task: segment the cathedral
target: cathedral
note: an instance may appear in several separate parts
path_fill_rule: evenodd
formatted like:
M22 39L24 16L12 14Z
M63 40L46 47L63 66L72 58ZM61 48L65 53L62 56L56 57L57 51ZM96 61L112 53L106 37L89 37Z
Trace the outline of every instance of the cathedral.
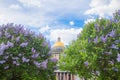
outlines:
M58 42L54 42L56 43L52 46L52 57L58 59L59 61L60 57L60 54L62 54L63 50L64 52L65 46L63 42L61 42L60 36L57 41ZM76 79L77 77L76 76L67 71L62 71L58 69L60 68L57 69L54 71L56 76L56 80L78 80ZM58 67L60 66L58 65L57 65Z

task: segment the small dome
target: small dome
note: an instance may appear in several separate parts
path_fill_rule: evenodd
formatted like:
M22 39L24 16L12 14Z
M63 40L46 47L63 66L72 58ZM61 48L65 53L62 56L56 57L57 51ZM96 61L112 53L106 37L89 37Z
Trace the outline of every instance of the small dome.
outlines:
M58 41L53 45L53 49L55 47L64 47L64 43L61 42L60 37L58 37Z
M64 49L64 43L61 42L60 37L59 37L57 42L53 45L52 50L52 52L62 52Z

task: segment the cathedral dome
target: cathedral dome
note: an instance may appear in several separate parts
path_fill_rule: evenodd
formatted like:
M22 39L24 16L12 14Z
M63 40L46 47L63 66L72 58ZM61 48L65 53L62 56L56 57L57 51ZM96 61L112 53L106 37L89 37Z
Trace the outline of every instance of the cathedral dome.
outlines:
M52 48L52 52L62 52L64 49L64 44L65 43L61 42L60 37L58 37L58 41L54 44Z

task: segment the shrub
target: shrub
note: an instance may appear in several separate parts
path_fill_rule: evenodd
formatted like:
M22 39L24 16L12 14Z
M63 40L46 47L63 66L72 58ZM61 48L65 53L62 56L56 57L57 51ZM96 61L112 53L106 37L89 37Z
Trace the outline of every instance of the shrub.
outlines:
M54 80L54 67L56 63L57 62L53 62L50 57L51 56L50 49L50 45L46 40L41 33L38 35L28 29L26 29L21 25L17 25L12 23L8 23L10 24L4 25L4 24L0 26L0 78L3 80L49 80Z

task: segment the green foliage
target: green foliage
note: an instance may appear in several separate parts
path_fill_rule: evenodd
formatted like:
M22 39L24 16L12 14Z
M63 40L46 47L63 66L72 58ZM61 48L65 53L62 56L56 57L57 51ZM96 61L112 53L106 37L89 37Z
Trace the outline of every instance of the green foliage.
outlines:
M66 49L64 52L64 55L61 55L61 59L59 62L60 68L63 70L67 70L75 74L78 74L80 77L88 79L94 79L92 78L99 80L116 80L120 79L120 77L117 75L120 75L120 10L119 10L115 13L114 14L113 19L108 20L106 19L98 19L94 22L89 23L84 26L83 30L80 35L81 36L78 36L77 40L72 42Z
M55 78L54 73L54 69L56 62L51 60L50 55L51 55L50 50L50 45L43 36L42 34L37 35L29 30L24 28L22 25L15 25L11 23L11 24L4 25L0 26L0 79L5 80L49 80L54 80Z

